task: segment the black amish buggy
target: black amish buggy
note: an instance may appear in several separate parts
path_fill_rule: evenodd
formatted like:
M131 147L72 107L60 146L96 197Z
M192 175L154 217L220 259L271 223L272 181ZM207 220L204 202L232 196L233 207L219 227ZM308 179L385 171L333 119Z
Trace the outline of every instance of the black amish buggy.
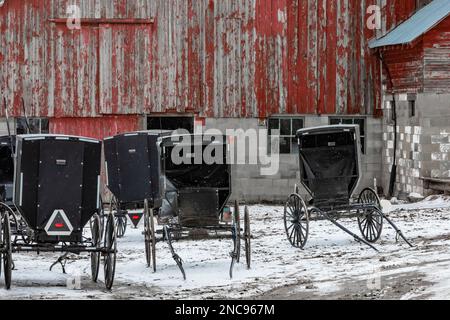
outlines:
M104 260L105 286L110 290L114 280L117 247L114 218L109 216L103 236L101 229L99 204L101 153L102 145L100 141L85 138L59 135L17 135L13 205L1 203L0 250L3 261L6 289L11 287L11 274L13 267L12 254L16 252L60 252L64 255L55 263L61 263L64 272L64 263L68 254L90 253L92 279L97 282L102 256ZM13 237L15 233L11 229L11 218L17 214L25 222L17 227L22 237ZM84 235L84 228L91 221L91 233L89 239Z
M166 240L173 256L185 279L185 274L181 259L175 252L172 242L203 237L231 237L234 245L231 255L230 278L232 274L234 264L240 260L241 239L245 244L247 266L250 267L250 220L248 208L245 207L244 230L241 229L239 207L236 201L233 217L227 221L229 210L227 204L231 195L231 167L226 160L228 149L227 138L222 136L215 140L213 136L180 135L157 132L134 132L105 139L104 144L108 187L114 197L111 203L111 211L116 214L139 220L139 216L128 208L136 208L136 204L143 206L145 246L147 264L156 272L156 243ZM209 161L202 156L213 147L221 161ZM186 150L184 161L174 161L173 152L175 148ZM156 230L155 219L163 226L162 230Z
M300 178L301 185L305 188L309 195L310 201L306 201L299 193L300 189L296 188L295 193L291 194L285 206L284 213L284 223L287 236L292 246L303 249L308 239L309 231L309 222L313 220L324 219L329 221L353 237L357 241L365 244L376 250L372 244L378 241L382 233L383 221L386 220L405 241L412 246L391 220L383 213L379 197L373 189L367 188L360 193L357 199L353 200L352 198L361 178L361 151L359 131L359 127L355 125L337 125L298 130L297 135L299 148ZM338 222L341 217L356 217L363 239L353 233Z

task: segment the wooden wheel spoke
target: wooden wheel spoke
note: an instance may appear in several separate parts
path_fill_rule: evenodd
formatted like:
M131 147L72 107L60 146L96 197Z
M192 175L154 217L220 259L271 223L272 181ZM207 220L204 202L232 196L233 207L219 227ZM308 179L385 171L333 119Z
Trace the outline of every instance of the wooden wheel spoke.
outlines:
M288 233L292 227L293 228L295 225L293 223L288 227L287 228Z
M300 224L301 228L305 231L305 234L307 232L307 228L304 224Z
M298 247L300 243L300 246L303 242L303 233L302 235L301 231L297 230L297 245Z
M293 235L295 231L295 225L293 224L291 225L294 227L290 233L289 238L290 239L292 239Z
M298 248L303 248L307 240L308 236L308 223L309 225L308 217L308 213L307 208L304 202L299 195L295 194L291 195L286 203L284 211L284 221L286 234L291 245Z

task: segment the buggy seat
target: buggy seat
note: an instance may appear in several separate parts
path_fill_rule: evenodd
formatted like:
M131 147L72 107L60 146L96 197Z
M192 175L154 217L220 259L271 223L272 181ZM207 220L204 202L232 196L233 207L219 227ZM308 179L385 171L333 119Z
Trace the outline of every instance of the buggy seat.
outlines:
M299 131L301 177L302 183L311 194L315 206L319 207L334 207L344 205L348 205L353 192L359 179L359 145L355 133L357 128L353 126L336 126L332 127L327 127L305 134Z

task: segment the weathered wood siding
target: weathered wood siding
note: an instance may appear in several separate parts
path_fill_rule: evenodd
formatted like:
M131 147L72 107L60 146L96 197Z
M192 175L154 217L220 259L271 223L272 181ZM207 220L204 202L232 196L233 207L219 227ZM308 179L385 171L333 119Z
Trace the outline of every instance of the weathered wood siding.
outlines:
M50 119L50 132L54 133L81 136L102 139L126 132L133 132L139 130L141 130L139 118L138 116L104 116L100 118L96 117L84 118L54 118Z
M30 114L60 118L71 117L95 117L105 115L134 115L148 113L195 113L202 117L264 117L274 114L373 114L380 106L380 69L377 59L367 50L367 41L376 34L366 27L367 7L372 4L382 4L388 20L395 22L409 16L413 0L140 0L6 0L0 11L0 95L6 97L15 115L21 114L20 100L24 98ZM69 30L65 23L67 5L79 4L83 21L81 30Z
M423 62L424 70L424 75L423 90L427 92L450 93L450 17L442 22L435 28L425 35L423 41L424 58Z
M424 59L423 42L419 41L415 46L409 46L392 48L382 52L392 80L393 88L389 87L391 82L387 81L389 90L393 90L396 92L415 93L423 90L424 76L423 57Z
M391 91L399 93L450 93L450 16L411 44L402 46L391 46L380 48L388 67L393 81L393 88L387 88Z

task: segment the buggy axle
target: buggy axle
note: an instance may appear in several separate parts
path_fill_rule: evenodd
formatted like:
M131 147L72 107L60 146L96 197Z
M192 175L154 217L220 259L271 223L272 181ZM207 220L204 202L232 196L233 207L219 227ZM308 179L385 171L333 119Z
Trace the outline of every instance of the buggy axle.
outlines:
M109 250L105 248L88 247L82 246L57 246L53 247L34 245L27 245L25 246L13 246L11 250L15 253L25 252L26 253L34 252L41 253L41 252L46 253L70 253L74 254L89 253L100 253L103 255L107 255L115 252L113 250Z

